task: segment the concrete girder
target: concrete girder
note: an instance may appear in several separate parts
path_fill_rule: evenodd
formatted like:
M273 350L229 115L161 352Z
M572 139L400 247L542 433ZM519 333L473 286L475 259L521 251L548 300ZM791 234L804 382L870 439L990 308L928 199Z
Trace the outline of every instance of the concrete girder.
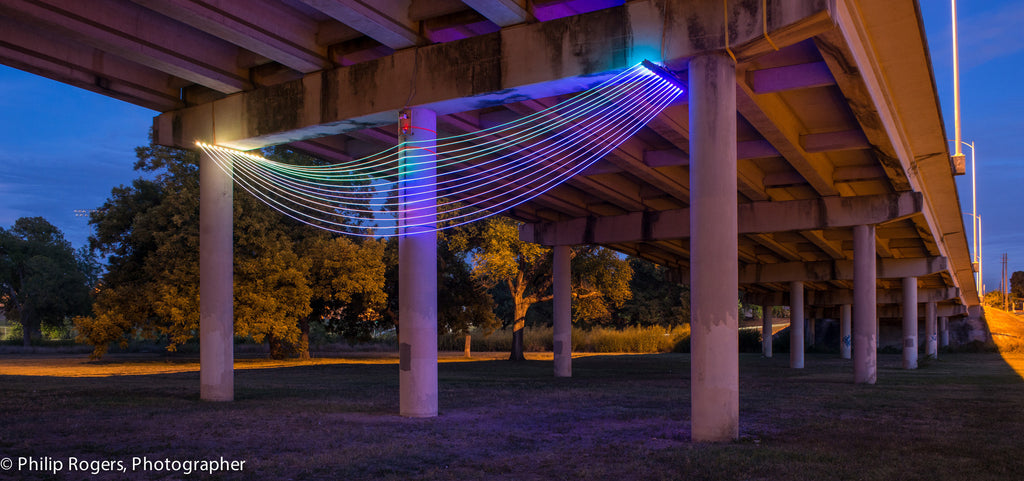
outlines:
M812 153L805 150L800 144L802 126L788 105L776 94L757 95L743 79L737 79L737 108L741 115L773 146L820 196L834 196L839 195L832 180L833 172L832 163L820 153Z
M939 316L953 317L967 314L967 307L961 304L944 303L936 305L936 315ZM884 305L879 305L877 309L877 315L879 318L892 319L902 319L903 315L903 306L899 304L888 304ZM918 320L926 320L926 314L923 310L918 313Z
M425 41L418 34L418 23L410 20L406 11L402 11L401 2L377 2L373 5L369 5L361 0L299 0L303 3L361 32L384 45L396 50L414 46Z
M554 20L520 26L452 42L400 50L390 56L322 72L313 72L300 79L237 94L207 104L160 115L155 122L157 143L190 148L197 139L243 151L391 123L401 108L416 104L443 115L535 98L578 92L589 89L645 58L656 57L664 44L663 60L680 70L692 55L725 47L724 36L702 34L690 38L693 22L722 25L721 4L709 1L696 6L687 0L638 0L622 6ZM798 0L773 5L768 21L773 40L781 47L803 40L832 27L827 2L820 0ZM730 41L737 56L755 56L770 49L759 21L757 26L738 25ZM731 23L754 12L732 12ZM537 52L561 52L556 56L538 56Z
M835 290L817 291L815 299L815 306L823 306L849 304L853 303L853 291L848 289L837 289ZM946 287L948 288L918 289L918 302L941 302L959 299L960 295L959 289L954 287ZM876 303L881 304L897 304L903 301L902 291L889 289L876 289Z
M770 264L752 264L740 268L739 279L741 284L804 281L854 280L854 260L836 260L834 261L802 262L793 262ZM877 259L877 279L890 278L919 277L938 273L948 269L945 257L890 259Z
M920 212L922 206L920 193L905 193L888 195L848 197L828 197L806 200L774 202L756 202L740 205L738 209L740 234L756 234L800 230L815 230L887 222ZM596 218L579 218L555 223L522 225L520 229L520 238L525 241L546 245L598 244L632 242L646 240L686 238L690 236L689 208L655 212L633 212L625 215Z
M790 90L834 85L835 81L827 65L823 62L808 63L754 70L747 70L746 75L746 80L754 93L759 94L773 93Z
M503 27L526 22L530 15L525 8L525 2L522 0L463 0L461 1L496 24Z
M818 153L851 150L864 150L872 148L861 130L857 129L855 130L848 130L807 134L801 134L799 137L799 143L804 150L809 153ZM836 175L833 169L833 182Z
M59 37L6 16L0 16L0 63L71 85L115 98L158 111L172 110L184 107L184 103L180 98L180 89L174 87L176 78L165 73L121 58L81 43L63 41Z
M152 10L213 35L303 73L307 73L331 67L331 63L327 58L327 49L316 44L317 26L316 22L293 11L280 3L260 0L247 0L242 8L233 8L228 12L209 4L188 0L130 0Z
M197 30L182 35L181 29L192 29L158 13L125 0L93 0L86 2L75 0L5 0L0 8L0 12L30 24L39 25L96 48L119 56L150 68L170 74L224 93L233 93L252 88L246 72L238 66L239 48L213 36ZM192 149L197 137L178 146Z

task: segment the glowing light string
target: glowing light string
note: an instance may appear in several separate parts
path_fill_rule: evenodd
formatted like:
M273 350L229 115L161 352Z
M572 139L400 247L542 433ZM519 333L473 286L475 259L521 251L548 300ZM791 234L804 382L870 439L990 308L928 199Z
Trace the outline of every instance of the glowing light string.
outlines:
M559 103L510 122L468 133L429 140L408 140L376 154L331 165L296 165L273 161L257 155L201 143L196 143L223 169L233 175L236 184L284 215L319 228L360 236L391 236L406 231L427 232L455 227L508 210L533 199L577 175L618 147L686 91L675 75L646 60L591 89ZM423 173L436 169L436 175L424 178Z

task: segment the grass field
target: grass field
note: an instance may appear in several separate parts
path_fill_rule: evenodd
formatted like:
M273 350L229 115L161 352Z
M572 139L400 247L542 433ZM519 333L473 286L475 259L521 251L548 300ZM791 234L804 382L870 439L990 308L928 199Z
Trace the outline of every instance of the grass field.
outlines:
M59 472L0 471L12 479L181 479L181 472L131 470L131 458L144 456L151 460L225 459L246 461L243 471L195 476L190 479L352 479L525 480L540 479L905 480L1024 479L1024 382L1010 365L1024 366L1024 354L946 354L914 371L899 370L900 355L881 355L877 386L852 385L852 365L829 354L807 354L806 370L788 370L786 357L767 359L741 354L741 440L723 445L695 444L689 441L689 358L684 354L597 356L575 359L572 379L553 379L550 360L445 362L439 366L441 415L431 419L398 418L398 370L392 359L319 360L311 364L242 361L236 374L236 402L212 403L198 401L198 375L186 360L116 358L101 364L85 364L78 358L3 357L0 366L0 458L36 457L65 462ZM122 460L128 471L93 475L88 471L68 472L68 457L86 461Z

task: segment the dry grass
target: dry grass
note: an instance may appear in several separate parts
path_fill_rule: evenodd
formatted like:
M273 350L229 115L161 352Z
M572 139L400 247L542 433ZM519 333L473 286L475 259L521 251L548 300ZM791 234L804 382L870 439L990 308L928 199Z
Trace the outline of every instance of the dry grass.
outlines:
M394 415L398 405L397 367L390 358L376 364L324 361L286 367L243 369L237 373L235 403L198 402L198 375L193 371L85 378L0 375L0 456L50 456L55 458L128 459L137 455L163 459L218 458L247 460L246 471L204 479L439 479L581 479L980 480L1024 479L1024 463L1016 434L1024 430L1024 381L1007 363L1024 366L1024 354L945 354L916 371L899 370L900 355L881 355L878 385L853 385L851 365L830 355L808 354L806 370L786 369L787 359L741 355L741 441L715 445L689 442L689 358L685 353L635 356L595 356L575 360L573 379L553 379L550 361L442 363L439 367L441 416L429 419L404 419ZM119 359L121 374L177 367L174 362ZM63 473L18 473L17 479L122 479ZM179 474L134 472L129 479L180 479ZM31 360L0 358L0 374ZM68 362L35 360L39 364Z

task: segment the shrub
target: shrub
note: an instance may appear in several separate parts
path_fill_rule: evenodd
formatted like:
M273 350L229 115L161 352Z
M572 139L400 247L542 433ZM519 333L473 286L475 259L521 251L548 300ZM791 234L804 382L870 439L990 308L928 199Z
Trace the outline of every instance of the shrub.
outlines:
M633 327L622 329L597 328L585 329L573 327L572 338L573 352L627 353L687 352L690 329L687 324L669 329L662 327ZM511 350L512 329L501 329L487 335L480 332L472 333L472 351L489 351L502 352ZM550 352L553 348L553 327L526 327L524 334L524 350L530 352ZM464 334L459 333L439 334L439 350L456 351L463 351L465 341ZM681 350L684 344L687 351Z

